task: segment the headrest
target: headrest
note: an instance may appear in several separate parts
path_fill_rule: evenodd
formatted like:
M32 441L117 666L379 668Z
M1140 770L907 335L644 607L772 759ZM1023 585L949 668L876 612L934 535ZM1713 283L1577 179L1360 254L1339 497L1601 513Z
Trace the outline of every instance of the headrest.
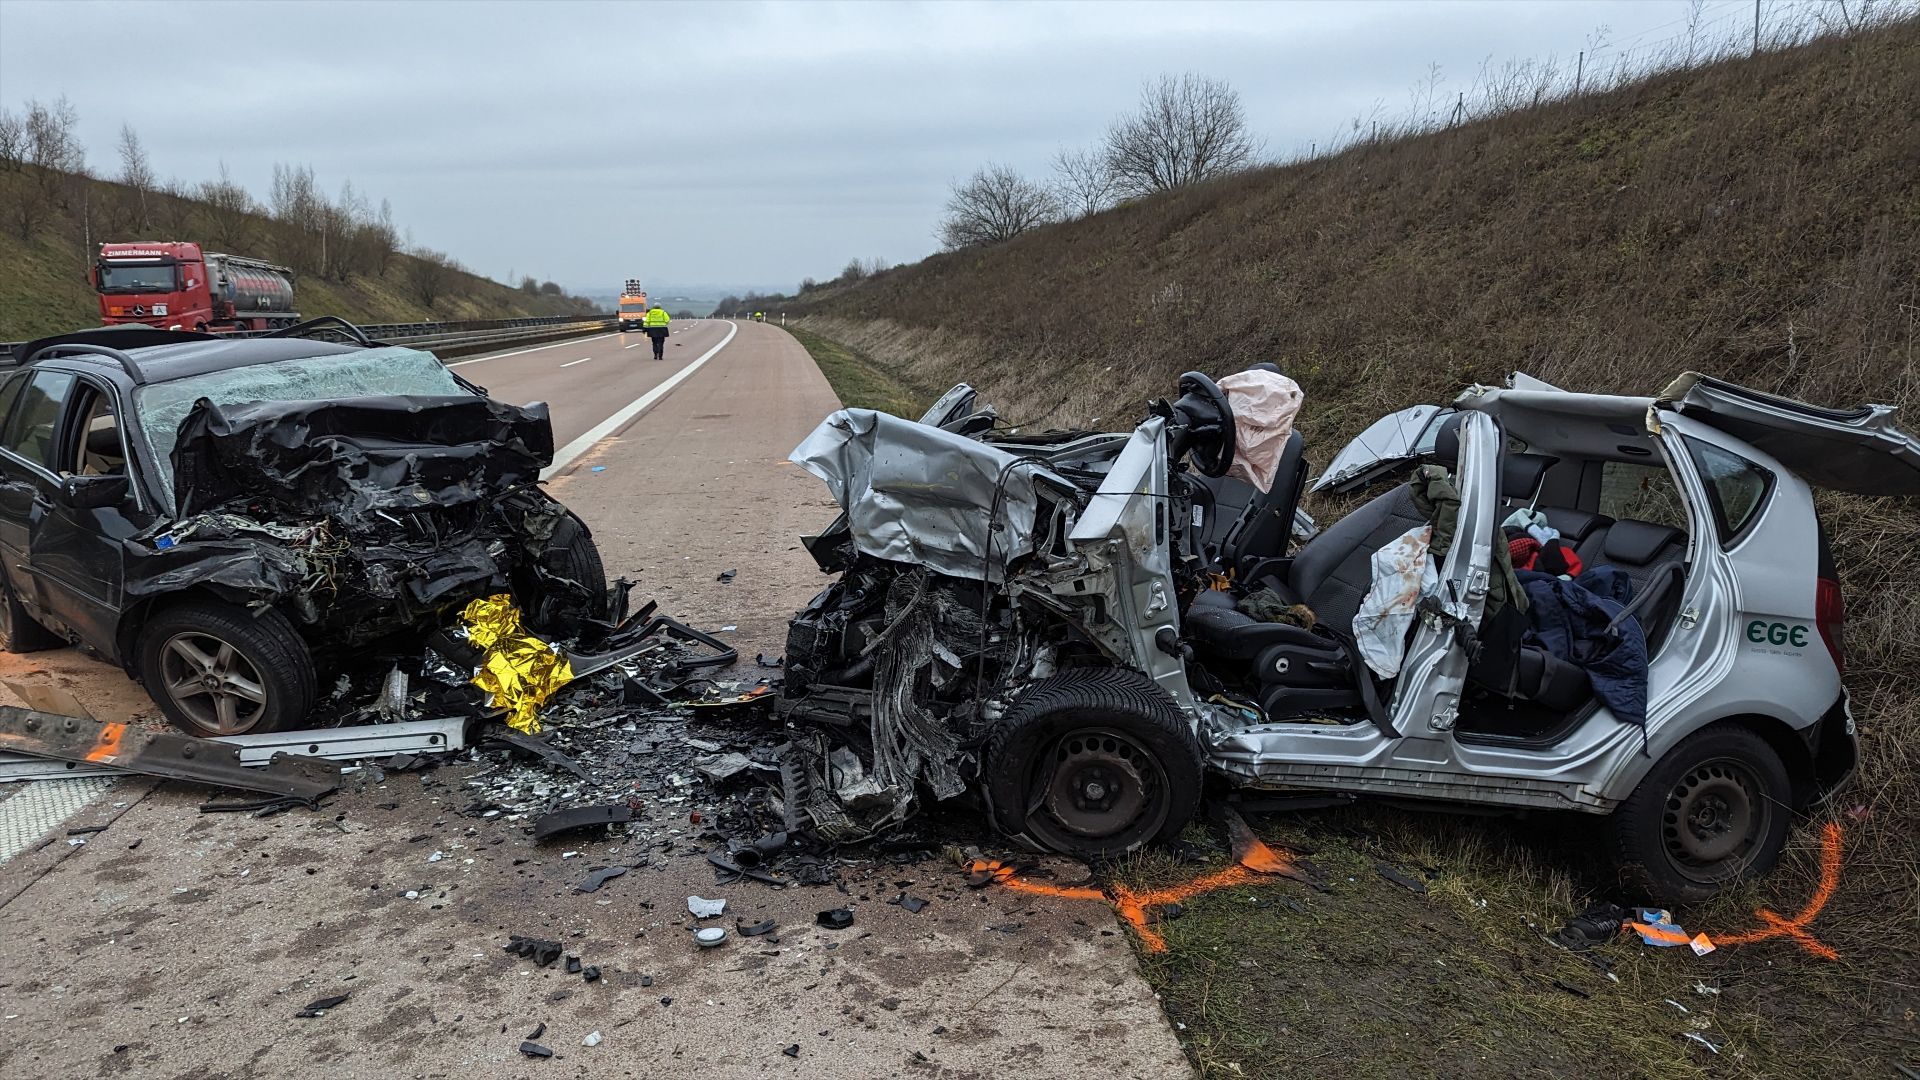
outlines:
M1456 468L1458 464L1459 444L1459 430L1466 414L1462 413L1454 413L1446 418L1438 428L1432 453L1432 460L1450 469Z
M1674 528L1631 519L1622 519L1614 523L1609 530L1603 545L1603 552L1608 562L1647 566L1670 545L1684 545L1684 534Z
M96 456L119 457L122 449L118 427L109 424L92 428L86 434L86 451Z
M1503 455L1502 465L1501 492L1503 497L1518 501L1531 500L1538 490L1545 473L1559 459L1547 455L1509 452Z
M1586 539L1596 528L1613 525L1614 519L1608 516L1572 508L1544 507L1540 509L1550 526L1560 533L1563 539L1578 543Z

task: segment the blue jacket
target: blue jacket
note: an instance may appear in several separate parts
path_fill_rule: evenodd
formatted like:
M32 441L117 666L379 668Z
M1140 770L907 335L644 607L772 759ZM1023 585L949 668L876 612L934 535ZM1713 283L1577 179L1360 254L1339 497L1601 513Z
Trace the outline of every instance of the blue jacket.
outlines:
M1569 581L1537 571L1516 571L1517 577L1528 598L1529 631L1523 640L1587 671L1596 695L1618 720L1644 727L1646 721L1649 656L1644 632L1636 617L1630 616L1610 633L1606 627L1633 597L1632 580L1619 568L1602 564Z

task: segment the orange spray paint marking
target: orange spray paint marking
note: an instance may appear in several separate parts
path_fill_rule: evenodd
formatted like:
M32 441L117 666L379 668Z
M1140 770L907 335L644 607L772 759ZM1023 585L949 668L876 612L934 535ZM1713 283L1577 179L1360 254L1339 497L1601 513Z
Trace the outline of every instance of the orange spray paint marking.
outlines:
M102 725L98 736L93 746L89 748L85 756L85 761L97 763L110 763L118 756L121 742L127 727L125 723L111 722Z
M1077 900L1097 900L1109 903L1120 917L1132 927L1149 953L1165 951L1166 939L1151 927L1150 910L1223 888L1260 881L1269 874L1307 879L1285 855L1267 846L1249 833L1233 836L1238 863L1178 885L1139 892L1117 884L1108 889L1058 886L1017 878L1013 867L998 862L974 861L969 868L975 874L990 874L994 883L1018 892Z
M1815 937L1807 928L1832 897L1839 883L1843 851L1843 831L1837 823L1829 822L1824 826L1820 867L1820 880L1812 896L1799 913L1790 919L1764 908L1756 911L1755 916L1762 925L1756 929L1728 935L1700 935L1714 948L1752 943L1779 938L1790 939L1813 956L1825 959L1839 959L1838 952ZM1623 932L1635 932L1677 945L1688 944L1692 939L1683 933L1678 934L1637 922L1626 922L1623 927Z

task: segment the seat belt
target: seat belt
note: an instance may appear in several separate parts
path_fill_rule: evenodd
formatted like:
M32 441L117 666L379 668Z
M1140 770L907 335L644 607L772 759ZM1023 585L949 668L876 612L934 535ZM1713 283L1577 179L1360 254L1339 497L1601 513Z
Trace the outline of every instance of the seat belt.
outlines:
M1620 624L1648 603L1651 598L1657 596L1663 597L1675 576L1684 577L1682 564L1670 561L1658 578L1649 582L1649 587L1643 590L1625 605L1618 614L1611 619L1606 628L1607 634L1616 634Z

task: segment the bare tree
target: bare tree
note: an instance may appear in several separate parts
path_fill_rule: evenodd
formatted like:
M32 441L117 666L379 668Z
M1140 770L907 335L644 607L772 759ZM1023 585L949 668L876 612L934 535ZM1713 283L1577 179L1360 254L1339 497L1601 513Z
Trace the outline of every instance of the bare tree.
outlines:
M121 163L120 183L125 186L135 218L134 226L142 231L149 227L149 196L156 185L156 179L138 135L130 124L123 124L119 135L118 151Z
M259 208L246 188L232 179L228 168L223 161L219 163L219 180L201 182L197 196L205 207L211 237L217 244L229 250L238 250L246 246L254 219L259 214Z
M1189 73L1178 77L1163 75L1157 84L1143 87L1139 111L1114 123L1107 135L1104 150L1105 161L1121 192L1135 196L1179 188L1237 171L1252 162L1260 147L1249 131L1238 93L1227 82Z
M152 205L152 218L154 226L167 237L176 238L189 235L191 214L194 208L192 201L193 194L187 185L177 179L171 179L157 187Z
M0 171L12 172L18 171L24 162L26 151L26 137L24 120L8 109L0 106Z
M415 297L430 311L434 309L436 304L446 293L453 279L455 268L451 259L442 253L424 248L419 248L411 252L411 261L408 267L408 278Z
M1111 207L1118 192L1117 180L1103 151L1085 148L1071 151L1063 148L1057 152L1052 161L1054 176L1053 188L1056 199L1066 214L1076 218L1089 216Z
M953 186L938 233L944 248L954 250L1004 241L1059 218L1058 204L1052 192L1005 166L989 164L966 181Z

